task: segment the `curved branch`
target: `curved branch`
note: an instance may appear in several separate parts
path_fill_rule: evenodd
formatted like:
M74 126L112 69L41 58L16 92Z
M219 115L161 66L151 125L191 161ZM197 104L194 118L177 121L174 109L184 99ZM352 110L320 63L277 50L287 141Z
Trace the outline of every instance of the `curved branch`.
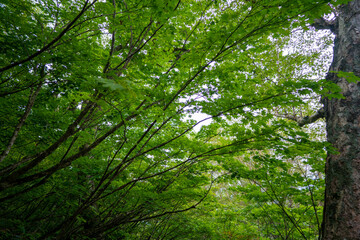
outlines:
M163 213L155 215L142 218L138 219L129 220L128 222L138 222L152 219L157 218L170 214L174 214L183 212L196 208L208 195L212 187L213 183L213 181L212 181L210 186L207 192L206 193L198 202L187 208L173 211L167 211Z
M2 68L0 68L0 73L10 69L14 67L29 61L33 59L41 54L47 50L54 44L62 38L70 29L79 18L93 5L98 1L96 0L95 0L89 5L88 6L89 0L87 0L84 5L81 11L80 12L67 26L58 36L45 46L41 49L28 57L27 58L13 63Z

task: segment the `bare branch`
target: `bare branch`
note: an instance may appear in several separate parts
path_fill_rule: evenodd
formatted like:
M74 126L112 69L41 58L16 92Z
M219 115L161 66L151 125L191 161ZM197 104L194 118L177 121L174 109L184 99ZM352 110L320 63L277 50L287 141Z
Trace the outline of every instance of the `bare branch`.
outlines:
M320 19L315 19L314 23L311 26L318 30L329 30L334 33L335 32L336 24L336 19L332 20L327 20L323 18L318 18Z
M292 120L298 123L299 126L302 127L309 124L316 122L318 119L326 117L325 116L325 112L324 108L322 108L318 110L314 115L308 116L303 117L293 116L286 114L285 115L275 114L276 116L286 118L290 120Z

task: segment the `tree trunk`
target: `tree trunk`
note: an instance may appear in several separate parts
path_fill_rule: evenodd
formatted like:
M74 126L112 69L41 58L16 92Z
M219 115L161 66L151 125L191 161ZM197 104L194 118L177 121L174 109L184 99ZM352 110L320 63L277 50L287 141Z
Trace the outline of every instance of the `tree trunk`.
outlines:
M336 148L339 154L329 152L326 163L326 185L324 217L321 239L331 240L332 239L360 239L360 83L349 83L343 78L339 78L336 73L329 72L327 76L328 80L334 82L340 86L345 99L325 99L324 102L328 141ZM332 29L336 36L334 46L334 56L330 71L354 72L356 76L360 76L360 0L355 0L345 5L342 5L339 9L339 14Z

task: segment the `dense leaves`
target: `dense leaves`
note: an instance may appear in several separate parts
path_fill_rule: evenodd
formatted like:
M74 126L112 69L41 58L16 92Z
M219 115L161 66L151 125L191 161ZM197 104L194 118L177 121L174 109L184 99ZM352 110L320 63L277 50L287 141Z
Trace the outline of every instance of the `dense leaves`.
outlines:
M165 1L161 0L101 1L1 1L0 60L1 179L0 183L1 237L8 239L297 239L314 239L320 228L323 184L323 162L326 145L311 129L302 129L294 122L286 119L292 110L293 118L313 113L317 94L338 94L334 86L319 79L320 74L309 71L319 65L319 52L312 51L305 54L288 51L293 30L305 26L315 18L331 11L328 1L295 1L291 0L261 1Z

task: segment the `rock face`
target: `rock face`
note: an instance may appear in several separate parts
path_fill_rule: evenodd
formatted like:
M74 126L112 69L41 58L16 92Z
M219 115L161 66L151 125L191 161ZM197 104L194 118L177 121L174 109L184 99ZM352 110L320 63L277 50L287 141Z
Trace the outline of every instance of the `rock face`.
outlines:
M360 83L350 83L343 78L339 78L337 74L329 72L326 79L340 85L344 99L325 99L324 103L327 128L327 136L328 140L337 150L340 154L335 154L329 153L326 162L326 186L323 228L321 239L325 240L342 239L360 239ZM334 71L353 72L356 76L360 76L360 0L355 0L340 7L338 16L332 27L329 27L336 35L334 46L334 56L330 71Z

